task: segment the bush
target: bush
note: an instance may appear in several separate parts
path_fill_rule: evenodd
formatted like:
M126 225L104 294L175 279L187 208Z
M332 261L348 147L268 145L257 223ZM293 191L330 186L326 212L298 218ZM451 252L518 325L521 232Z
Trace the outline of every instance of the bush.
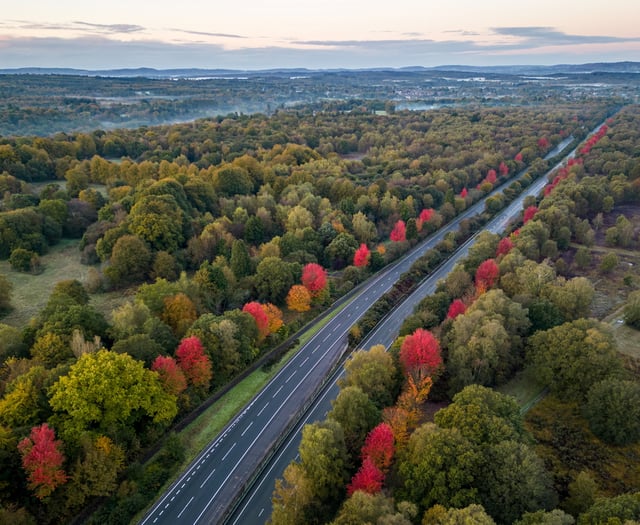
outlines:
M37 253L23 248L16 248L11 253L9 260L10 265L17 271L24 272L32 272L36 273L40 268L40 260Z

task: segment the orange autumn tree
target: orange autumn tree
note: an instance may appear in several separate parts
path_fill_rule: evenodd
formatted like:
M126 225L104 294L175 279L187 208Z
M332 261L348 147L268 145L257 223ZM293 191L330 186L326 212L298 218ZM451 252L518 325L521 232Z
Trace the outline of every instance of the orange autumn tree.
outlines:
M309 291L305 286L299 285L293 285L288 294L286 300L288 308L295 311L302 312L310 310L311 299L311 295Z
M274 333L278 331L284 324L282 317L283 317L282 311L278 307L271 303L267 303L261 305L267 317L268 321L268 327L270 333Z

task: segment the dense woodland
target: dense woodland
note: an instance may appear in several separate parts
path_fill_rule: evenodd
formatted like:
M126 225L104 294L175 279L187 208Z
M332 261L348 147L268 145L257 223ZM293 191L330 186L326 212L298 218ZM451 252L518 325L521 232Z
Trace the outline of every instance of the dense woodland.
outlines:
M599 288L613 287L619 295L613 309L625 303L624 320L630 326L638 327L638 272L620 270L619 256L638 251L638 198L640 109L628 106L579 147L577 155L551 177L540 202L531 199L523 211L522 225L502 238L484 231L465 259L407 319L389 354L381 346L357 351L347 363L341 391L325 421L305 427L297 461L290 464L276 486L271 523L511 524L563 524L636 523L640 518L640 354L624 354L618 350L610 326L594 317L593 300ZM516 399L498 390L524 372L544 387L544 399L532 408L519 406ZM610 247L604 253L592 250L597 245Z
M174 424L325 307L514 174L526 168L529 174L509 187L511 197L548 167L542 157L565 137L580 139L618 108L613 104L591 102L528 108L483 108L374 114L364 105L341 111L333 105L249 116L237 115L170 126L37 137L0 137L0 258L9 260L13 272L38 273L47 263L47 251L63 239L76 239L89 276L81 283L72 276L56 284L43 309L25 326L0 324L0 521L15 523L59 523L101 503L92 520L97 523L126 523L154 497L182 459L180 439L173 435L151 462L141 465L142 457ZM587 247L618 206L638 201L637 107L625 108L557 179L505 253L505 242L484 236L465 265L434 300L407 321L407 333L441 347L444 361L417 362L418 370L397 352L401 366L385 364L389 385L374 396L355 384L343 402L365 407L357 429L341 429L339 416L318 429L341 469L331 467L333 478L316 487L303 461L287 486L309 487L305 496L291 490L292 498L308 497L291 523L330 522L336 516L349 479L359 468L359 454L367 433L380 421L380 409L388 410L398 459L385 461L390 481L378 504L395 509L387 494L416 512L416 523L433 503L455 508L481 502L499 523L530 509L514 499L508 518L498 514L468 477L481 465L488 446L501 448L504 458L531 457L531 471L545 483L536 504L552 509L573 472L554 482L543 468L511 400L503 416L515 418L492 443L473 442L460 429L456 455L468 449L469 469L460 469L462 488L410 494L405 486L422 484L407 451L446 425L417 428L427 396L449 399L468 385L494 386L506 381L545 344L544 335L572 323L606 346L607 336L582 318L588 314L592 286L584 279L570 277L574 262L560 257L574 241ZM607 230L608 242L627 247L636 246L636 231L623 217ZM94 296L115 291L130 298L111 312L93 307ZM0 275L0 308L9 312L13 290L10 279ZM463 349L474 347L481 353L490 340L492 355L473 360ZM444 319L454 298L465 312L455 319ZM539 289L525 290L531 279L517 271L540 275ZM486 212L498 211L508 197L491 198ZM586 399L594 379L590 377L576 399ZM631 389L625 399L634 399L634 382L609 387ZM399 370L412 370L405 387ZM489 404L493 394L475 393Z

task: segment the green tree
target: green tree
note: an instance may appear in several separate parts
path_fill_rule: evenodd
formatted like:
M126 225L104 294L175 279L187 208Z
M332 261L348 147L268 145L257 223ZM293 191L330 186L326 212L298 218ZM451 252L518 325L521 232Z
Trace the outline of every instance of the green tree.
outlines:
M176 398L164 391L156 374L145 368L142 363L125 354L120 354L102 349L94 353L84 354L69 370L68 374L61 377L51 386L49 403L58 416L61 424L62 434L65 438L76 442L84 432L95 432L115 439L122 430L137 424L145 416L151 418L155 423L166 424L170 422L177 412Z
M68 361L74 357L68 342L63 339L60 335L48 332L37 338L30 351L33 358L44 365L48 368L52 368L58 365Z
M619 262L618 257L615 253L609 252L602 257L599 267L599 271L604 274L609 274L617 267Z
M588 511L580 515L577 521L578 525L597 525L605 523L615 524L632 522L640 520L640 491L634 493L624 494L609 498L598 498Z
M561 510L556 509L551 511L545 512L544 510L540 510L533 512L524 513L520 519L513 525L572 525L576 522L571 515L567 514Z
M342 429L336 421L330 419L323 422L306 425L303 429L299 452L303 471L310 484L309 488L314 496L311 512L308 517L313 517L310 523L322 523L323 516L332 515L337 509L339 502L344 498L345 486L348 479L347 464L347 453Z
M18 328L8 325L0 323L0 362L4 362L7 358L20 356L26 349L26 346L23 342L22 337L22 333Z
M232 245L230 264L231 269L236 277L239 279L251 274L252 272L252 264L246 244L241 240L235 240Z
M584 412L592 432L605 441L617 445L626 445L640 441L640 383L636 381L627 381L611 378L597 383L589 390Z
M395 508L393 499L381 493L371 494L361 491L356 491L353 495L348 498L343 504L337 516L331 523L331 525L358 525L367 523L385 525L411 525L412 511L415 511L415 507L405 510L408 505L403 505L401 510Z
M523 513L542 509L549 510L553 508L558 501L553 490L552 478L546 470L543 462L528 445L512 441L503 441L489 447L485 453L485 460L478 486L482 503L486 510L499 523L509 524L520 518Z
M11 267L17 271L24 272L37 272L40 266L40 261L37 253L33 251L22 248L16 248L11 253L9 260Z
M261 299L278 304L283 304L288 292L293 285L296 279L295 273L299 269L299 265L292 263L287 263L276 257L266 257L258 264L255 277L255 287Z
M595 320L579 319L542 332L538 332L530 338L527 353L527 357L532 366L536 378L542 383L548 385L552 392L564 398L575 400L584 400L589 390L595 383L614 376L621 371L621 362L608 327Z
M345 446L351 458L356 459L368 433L380 420L380 411L364 392L358 386L349 386L342 389L332 404L332 410L327 414L328 418L337 421L343 429Z
M456 429L442 429L431 423L426 423L417 429L411 436L397 467L403 483L399 495L418 505L423 511L435 504L454 507L462 507L478 501L478 491L475 485L482 462L482 456L464 436Z
M267 523L275 525L306 525L311 522L310 509L314 497L311 484L303 469L299 463L290 463L286 468L283 474L283 479L277 479L272 498L272 514L270 519Z
M350 263L353 259L354 254L359 245L358 241L349 233L342 232L335 237L325 249L325 257L330 261L333 268L335 269L339 269L343 268Z
M454 396L452 404L436 412L434 420L437 425L443 428L456 428L467 439L477 445L484 445L495 444L506 440L525 441L527 437L519 405L513 397L498 392L480 385L469 385Z
M392 356L388 353L383 345L376 345L367 350L357 350L345 364L345 377L338 382L341 388L352 386L359 387L379 409L392 405L396 394L399 388L399 375L394 364Z
M491 516L487 513L482 505L476 504L472 504L463 508L453 508L447 509L441 505L436 505L425 512L422 521L423 525L496 525Z
M139 361L144 362L145 366L149 367L157 356L164 353L163 347L149 335L145 333L135 334L128 337L120 339L112 346L111 350L116 353L127 354Z
M163 250L173 253L184 243L183 226L184 213L171 195L148 195L142 197L131 209L129 217L130 223L129 228L132 233L148 243L155 250Z
M576 477L568 486L569 496L564 501L562 505L564 509L571 515L576 517L590 508L593 504L597 496L598 490L597 484L591 475L585 471L581 471Z
M150 251L145 242L135 235L124 235L117 240L112 250L110 261L110 265L104 272L114 285L119 286L142 281L146 278L150 270L152 256Z

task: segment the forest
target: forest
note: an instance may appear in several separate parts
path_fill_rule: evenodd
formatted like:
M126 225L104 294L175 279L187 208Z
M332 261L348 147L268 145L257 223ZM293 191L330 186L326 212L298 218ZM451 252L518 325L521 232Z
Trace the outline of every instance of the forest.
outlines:
M356 351L345 387L328 422L306 431L300 463L291 467L277 494L273 523L361 523L350 512L373 508L369 522L450 523L458 512L487 513L498 523L512 523L528 511L553 510L554 520L629 504L615 502L639 483L618 459L609 480L587 467L592 454L609 462L609 443L624 447L637 464L638 418L598 419L602 414L629 414L638 408L637 360L619 356L610 334L591 315L593 268L600 280L620 275L620 259L637 246L638 154L638 107L620 107L618 99L589 100L535 106L447 108L427 112L395 110L377 114L369 104L302 106L266 114L235 114L166 126L0 137L0 310L0 523L65 523L77 518L92 523L127 523L150 502L186 457L180 435L170 430L215 393L359 283L517 173L526 169L527 175L486 206L489 215L549 167L542 157L566 137L583 140L587 132L612 115L616 115L579 149L579 156L550 182L545 198L524 210L525 224L503 240L483 235L462 267L407 322L393 353ZM523 417L515 401L487 388L502 385L527 366L552 393ZM48 271L60 246L73 246L84 278L72 273L38 291L33 315L13 304ZM575 421L566 438L579 441L578 432L594 432L585 455L566 459L553 434L561 408ZM622 278L627 325L638 326L637 280L631 271ZM551 345L580 354L588 343L595 347L577 370L560 371L567 358L547 354ZM358 361L381 362L375 386L356 378ZM361 449L379 439L389 444L381 456L360 465ZM308 464L322 446L332 460L331 467ZM430 422L427 408L432 399L449 405ZM486 457L504 458L490 475L486 468ZM517 492L500 477L515 470ZM465 422L466 414L482 414L487 423ZM601 258L594 245L617 248ZM481 471L496 487L474 479Z

